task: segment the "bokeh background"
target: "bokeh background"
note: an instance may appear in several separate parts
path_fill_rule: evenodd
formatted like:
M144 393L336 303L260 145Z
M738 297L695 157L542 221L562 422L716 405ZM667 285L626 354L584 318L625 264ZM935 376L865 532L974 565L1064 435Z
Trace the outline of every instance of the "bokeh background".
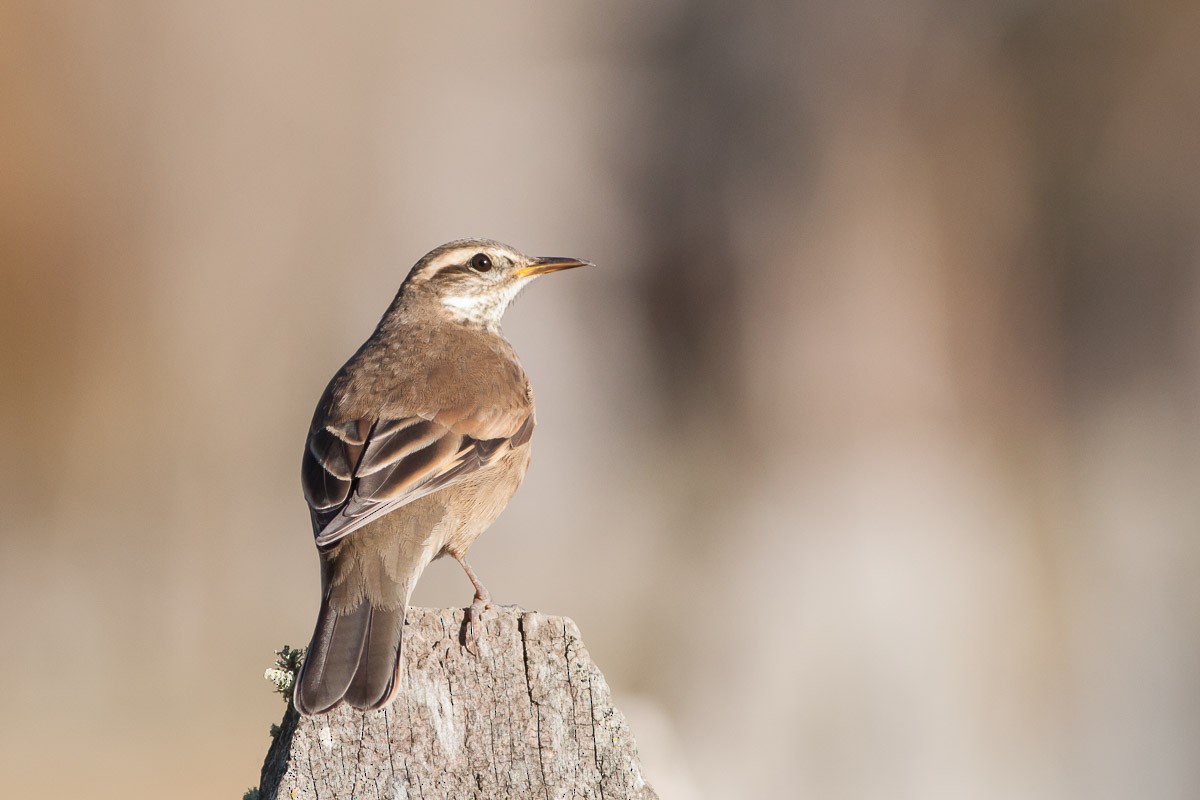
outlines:
M1168 0L780 3L546 3L421 4L4 2L0 7L0 604L0 781L5 796L235 798L254 783L281 705L261 677L277 646L307 642L318 601L317 564L298 484L299 455L312 408L327 379L370 331L414 259L449 238L489 235L537 254L585 256L603 266L543 280L522 297L505 322L540 398L534 467L512 506L472 553L496 599L575 618L634 726L649 777L666 798L1196 798L1200 789L1200 123L1200 4ZM436 563L416 593L420 605L464 605L471 591L454 564Z

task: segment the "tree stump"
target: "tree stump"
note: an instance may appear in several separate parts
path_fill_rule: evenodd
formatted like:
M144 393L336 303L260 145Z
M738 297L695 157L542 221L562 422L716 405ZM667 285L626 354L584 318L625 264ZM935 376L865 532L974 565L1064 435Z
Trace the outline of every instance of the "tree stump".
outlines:
M301 717L290 703L263 766L260 797L274 799L421 800L437 798L587 798L655 800L656 796L641 774L635 743L623 715L614 707L606 680L591 660L575 623L566 618L502 608L484 613L477 655L463 646L464 617L461 609L408 609L405 630L401 692L391 706L366 714L343 706L314 718Z

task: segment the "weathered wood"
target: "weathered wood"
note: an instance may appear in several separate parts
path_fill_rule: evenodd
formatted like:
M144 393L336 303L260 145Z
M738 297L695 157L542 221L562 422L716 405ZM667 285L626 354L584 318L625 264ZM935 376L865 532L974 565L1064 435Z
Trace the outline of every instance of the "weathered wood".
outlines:
M656 796L641 774L635 743L622 714L613 705L608 685L585 649L577 626L569 619L504 608L486 612L476 655L463 646L463 610L410 608L405 629L402 691L390 707L364 714L344 707L314 718L301 718L290 704L263 768L260 797L287 799L423 800L437 798L588 798L653 800Z

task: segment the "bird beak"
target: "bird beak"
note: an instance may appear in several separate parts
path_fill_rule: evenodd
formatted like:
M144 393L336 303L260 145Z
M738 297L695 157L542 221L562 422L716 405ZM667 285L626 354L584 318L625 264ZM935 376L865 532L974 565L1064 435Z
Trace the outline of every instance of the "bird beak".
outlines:
M517 270L516 274L520 277L536 276L573 268L585 266L595 266L590 262L573 258L551 257L535 258L532 263Z

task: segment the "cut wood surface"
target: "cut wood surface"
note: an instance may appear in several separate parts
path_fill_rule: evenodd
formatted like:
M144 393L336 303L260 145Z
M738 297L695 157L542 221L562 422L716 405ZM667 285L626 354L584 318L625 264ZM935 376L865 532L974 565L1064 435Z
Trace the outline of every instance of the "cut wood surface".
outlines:
M657 797L642 776L634 740L622 714L614 707L607 683L587 652L575 623L566 618L502 608L486 611L476 654L463 646L463 610L409 608L405 630L401 693L389 707L365 714L344 706L312 718L301 717L290 704L264 764L260 798L416 800L450 798L589 798L650 800Z

